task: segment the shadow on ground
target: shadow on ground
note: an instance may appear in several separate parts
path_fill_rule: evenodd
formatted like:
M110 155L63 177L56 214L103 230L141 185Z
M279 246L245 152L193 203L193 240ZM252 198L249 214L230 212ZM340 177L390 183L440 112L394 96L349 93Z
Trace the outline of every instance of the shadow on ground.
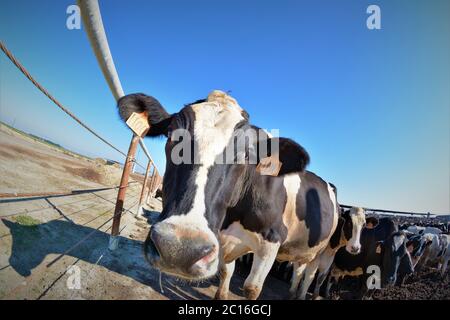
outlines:
M114 251L108 251L108 247L110 235L96 229L67 221L55 220L45 223L30 225L24 225L17 222L2 219L3 224L9 229L12 237L12 248L9 263L12 268L23 277L29 276L34 268L42 264L46 256L50 254L65 255L77 258L91 264L97 264L111 271L130 278L150 287L156 292L160 292L159 271L152 269L144 259L142 247L142 241L120 237L119 248ZM160 294L170 299L209 299L209 297L200 292L192 285L188 286L163 275L163 285L164 293ZM58 261L45 262L49 272L56 272L51 269L58 269ZM210 286L210 283L203 283L197 286ZM81 239L87 239L78 245ZM102 259L98 259L103 255Z
M59 258L70 256L92 264L96 264L120 275L128 277L152 288L155 292L155 298L164 296L169 299L211 299L215 292L215 288L211 288L207 295L199 288L207 288L218 285L218 277L198 283L188 283L162 274L162 291L160 284L160 272L150 267L144 257L142 241L120 236L119 247L113 251L108 250L110 234L93 228L66 220L55 220L44 223L37 221L31 225L11 221L6 219L2 219L3 224L8 228L12 237L12 246L9 264L17 273L24 277L29 276L34 268L41 265L48 254L57 254L55 259L45 261L49 273L58 273ZM271 281L270 285L266 283L260 299L279 299L280 288L285 291L286 284ZM238 269L232 279L230 288L231 292L238 296L242 296L242 288L248 269L241 272L238 263ZM139 222L136 225L149 223L150 225L156 222L159 216L159 212L155 211L144 210L144 217L148 220Z

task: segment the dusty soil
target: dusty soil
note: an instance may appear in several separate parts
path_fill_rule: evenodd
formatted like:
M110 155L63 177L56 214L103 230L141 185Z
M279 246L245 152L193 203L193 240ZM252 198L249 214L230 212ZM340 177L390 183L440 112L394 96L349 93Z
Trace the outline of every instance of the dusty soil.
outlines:
M19 133L0 123L0 193L59 192L63 193L73 190L118 185L121 174L121 168L115 165L106 165L100 161L82 157L59 148L37 141L33 137ZM135 175L134 178L142 179L140 175Z
M402 287L393 287L380 290L372 295L373 299L404 300L450 300L450 274L448 271L442 278L435 268L424 268L424 270L417 272L407 279Z

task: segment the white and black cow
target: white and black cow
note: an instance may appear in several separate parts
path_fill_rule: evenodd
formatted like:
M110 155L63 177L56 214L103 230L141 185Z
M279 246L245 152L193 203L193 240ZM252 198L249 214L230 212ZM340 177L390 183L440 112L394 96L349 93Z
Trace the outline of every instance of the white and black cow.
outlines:
M335 256L334 262L331 268L326 295L328 298L330 294L330 289L333 282L338 282L340 278L347 276L359 276L361 281L360 284L361 294L364 294L367 289L366 279L373 273L373 266L378 267L381 273L380 278L380 286L393 285L397 282L397 274L400 265L403 265L402 271L405 275L410 274L414 271L413 263L406 246L408 240L405 232L399 231L393 221L388 218L381 218L375 223L375 218L368 218L373 226L373 228L364 228L361 237L361 253L356 255L351 255L346 251L342 249L338 250Z
M146 257L150 264L168 274L191 280L198 280L211 277L219 271L221 283L215 298L226 298L236 259L249 252L255 253L251 271L244 284L244 296L255 300L259 295L265 279L275 260L294 261L311 266L304 277L311 278L317 269L319 254L326 248L338 222L339 212L335 193L329 184L313 173L304 170L309 161L309 156L303 148L292 140L284 138L270 138L267 134L249 140L249 145L259 149L263 143L273 144L275 139L279 146L278 158L282 164L278 176L261 175L256 169L256 164L221 163L216 159L223 159L225 150L239 132L259 129L250 124L248 115L230 95L220 91L212 91L207 98L185 106L177 113L169 115L156 99L142 94L127 95L118 101L121 118L126 121L133 112L147 112L150 126L148 136L166 136L166 168L163 183L163 208L159 221L152 226L144 246ZM197 161L176 164L171 156L178 143L171 136L176 129L187 130L192 138L193 150L191 157Z
M406 230L413 233L418 234L425 234L427 233L434 234L438 235L442 233L442 230L436 227L426 226L428 227L412 225L414 226L409 226Z
M433 265L437 264L440 257L440 253L441 253L443 248L441 243L440 234L430 233L425 233L421 235L429 244L425 249L422 257L417 266L419 270L426 266L428 264Z
M439 261L439 266L441 274L441 276L444 276L447 269L450 258L450 235L445 234L441 234L443 235L440 235L440 244L441 250L438 255Z
M416 266L422 257L424 253L426 248L431 245L432 241L428 238L421 234L407 234L408 241L407 242L407 248L409 253L410 253L414 268Z
M408 231L405 231L407 236L407 240L406 247L409 253L410 259L406 256L402 259L398 268L396 286L402 286L407 276L411 275L414 269L422 257L424 253L426 248L431 245L431 241L428 240L424 235L420 234L409 233Z
M361 249L360 238L361 232L365 225L366 218L364 209L359 207L353 207L349 210L345 210L339 218L338 225L330 240L330 241L326 249L319 255L316 281L313 296L313 300L319 296L320 289L329 271L334 259L337 250L344 247L347 252L351 254L359 254ZM298 291L297 292L297 287L302 275L304 267L295 262L293 266L293 274L290 291L291 298L305 299L307 291L311 283L311 282L307 280L302 282Z

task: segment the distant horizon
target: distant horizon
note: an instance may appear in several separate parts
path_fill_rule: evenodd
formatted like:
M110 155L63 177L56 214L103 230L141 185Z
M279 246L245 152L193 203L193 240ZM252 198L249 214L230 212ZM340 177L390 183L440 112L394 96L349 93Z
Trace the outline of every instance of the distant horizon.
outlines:
M106 158L93 154L93 153L89 155L84 152L85 151L79 150L81 151L73 150L71 147L62 145L53 141L50 137L46 137L39 134L30 132L25 129L18 128L18 127L6 122L0 118L0 124L2 124L17 130L26 135L30 135L49 142L58 147L80 156L85 157L92 160L99 159L101 159L109 161L113 161L123 166L124 162L117 161L113 159ZM138 165L135 166L139 168L134 171L142 175L146 172Z

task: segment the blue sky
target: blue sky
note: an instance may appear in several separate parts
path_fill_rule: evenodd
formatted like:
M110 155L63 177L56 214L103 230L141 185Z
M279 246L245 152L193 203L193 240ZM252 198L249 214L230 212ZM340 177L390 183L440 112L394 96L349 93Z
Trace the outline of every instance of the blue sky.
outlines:
M253 0L181 1L111 1L99 1L104 22L116 66L126 93L141 92L153 95L171 112L177 112L183 104L205 97L213 89L231 90L232 94L249 113L252 123L264 128L279 128L281 136L293 138L307 149L311 157L310 169L337 186L340 203L399 210L430 211L434 213L450 212L449 196L450 134L450 2L445 0L333 1L261 1ZM66 8L75 1L37 1L1 0L0 5L0 38L37 79L58 99L88 124L123 150L127 149L131 134L118 117L114 100L103 78L83 29L70 31L66 27ZM92 156L101 156L122 161L122 156L97 140L60 111L0 54L0 119L21 129L43 136L74 150ZM366 9L372 3L381 7L382 30L368 30ZM145 141L159 167L164 168L163 139Z

